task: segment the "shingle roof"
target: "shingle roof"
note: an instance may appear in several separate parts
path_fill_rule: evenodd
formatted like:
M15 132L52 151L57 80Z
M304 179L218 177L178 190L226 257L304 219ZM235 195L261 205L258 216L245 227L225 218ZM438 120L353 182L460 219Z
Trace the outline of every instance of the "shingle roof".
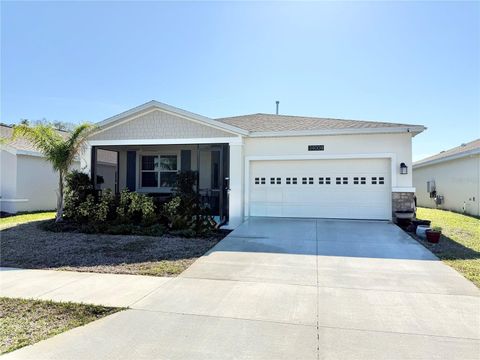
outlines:
M15 140L11 140L13 133L13 127L9 125L4 124L0 124L0 139L7 139L6 145L11 148L22 151L38 152L38 150L31 142L26 139L18 136ZM68 137L68 132L62 131L57 131L64 137Z
M436 161L440 161L447 158L460 156L465 153L465 154L475 152L475 150L480 150L480 138L453 148L445 151L443 151L438 154L425 158L413 163L413 166L417 166Z
M221 118L215 120L253 132L269 132L292 131L324 130L347 129L371 129L401 127L417 127L422 125L401 124L395 123L338 119L283 115L267 114L259 113L249 115Z

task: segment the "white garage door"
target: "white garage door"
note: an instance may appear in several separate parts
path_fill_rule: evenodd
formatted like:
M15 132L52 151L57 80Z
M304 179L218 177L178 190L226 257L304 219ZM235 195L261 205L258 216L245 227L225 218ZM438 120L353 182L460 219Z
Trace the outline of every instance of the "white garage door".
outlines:
M391 219L391 204L390 159L367 159L345 160L309 160L275 161L252 161L250 166L249 205L250 216L301 217L336 218L359 219Z

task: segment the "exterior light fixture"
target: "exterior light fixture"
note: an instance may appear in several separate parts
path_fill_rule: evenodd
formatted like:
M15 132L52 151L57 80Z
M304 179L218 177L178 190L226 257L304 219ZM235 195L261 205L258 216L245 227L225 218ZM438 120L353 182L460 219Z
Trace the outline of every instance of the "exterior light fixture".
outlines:
M408 174L408 168L406 164L402 162L400 165L400 174Z

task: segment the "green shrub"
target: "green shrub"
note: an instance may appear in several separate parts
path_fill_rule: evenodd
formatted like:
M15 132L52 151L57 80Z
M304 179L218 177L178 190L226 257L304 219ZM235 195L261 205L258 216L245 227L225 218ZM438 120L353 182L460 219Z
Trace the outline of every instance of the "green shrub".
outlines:
M94 218L96 204L93 195L89 194L86 198L85 201L81 202L73 212L73 219L78 222L83 223L87 223L93 220Z
M197 177L196 172L189 171L178 174L175 189L175 197L163 206L163 210L162 214L167 220L167 227L173 232L185 231L183 237L189 234L204 235L212 233L216 227L215 222L209 213L209 209L201 205L200 196L195 192L195 188Z
M105 228L103 232L110 234L117 235L133 235L156 236L161 236L165 234L165 229L161 224L156 224L149 226L141 226L130 224L110 224Z
M177 176L175 185L174 189L174 193L181 197L190 196L197 196L195 189L197 180L197 171L181 171Z
M186 209L181 207L182 203L182 200L180 196L176 196L171 200L163 205L163 214L166 218L168 222L169 229L174 230L187 229L192 227L192 218L186 211Z
M128 235L132 234L133 230L133 225L131 224L113 224L108 227L106 231L108 234L119 235Z
M120 200L117 209L117 214L120 221L125 222L141 223L145 225L150 225L154 223L156 219L155 212L155 206L152 198L145 195L134 192L131 192L127 190L123 190L120 195Z
M103 190L103 192L98 202L95 207L93 216L95 221L100 222L104 222L110 220L114 218L115 197L110 189Z
M96 201L93 195L89 194L84 201L79 204L76 208L71 211L70 218L79 223L82 224L103 223L109 219L112 220L112 213L114 213L115 203L115 197L109 188L100 196L98 201Z
M189 238L195 237L197 235L194 229L177 229L179 230L174 230L170 231L170 233L172 236L176 236L180 237Z
M78 226L70 222L55 222L55 220L49 220L39 225L41 229L53 232L75 232L78 230Z
M165 228L163 225L159 224L155 224L150 226L144 227L137 227L137 228L133 233L137 235L154 236L161 236L165 234Z
M88 175L84 173L75 170L66 175L65 182L64 211L64 217L67 219L72 219L79 222L78 215L78 208L80 204L86 201L88 196L93 196L94 192L94 188Z
M207 207L201 205L200 196L195 192L197 173L192 171L183 172L178 175L173 198L159 208L160 218L156 213L154 199L146 195L123 190L117 198L110 189L105 190L102 195L97 197L88 175L75 171L66 177L65 216L69 220L63 225L46 225L45 227L52 231L71 231L70 226L79 231L89 233L105 233L121 235L137 235L160 236L168 230L173 235L185 237L208 236L216 229L216 223L210 215ZM164 225L160 224L160 219Z

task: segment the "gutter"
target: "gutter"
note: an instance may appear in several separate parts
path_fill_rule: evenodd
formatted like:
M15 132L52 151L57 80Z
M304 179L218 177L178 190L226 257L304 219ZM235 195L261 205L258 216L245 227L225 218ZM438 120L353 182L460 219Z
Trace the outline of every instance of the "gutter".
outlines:
M448 161L480 154L480 148L476 148L478 149L474 149L460 153L447 156L437 159L429 160L422 162L422 161L412 164L412 168L414 169L436 164Z
M368 134L404 133L411 133L415 136L428 128L421 126L412 126L410 127L395 127L373 128L338 129L318 130L283 131L252 132L250 132L249 137L276 137L307 136L330 135L345 135Z

